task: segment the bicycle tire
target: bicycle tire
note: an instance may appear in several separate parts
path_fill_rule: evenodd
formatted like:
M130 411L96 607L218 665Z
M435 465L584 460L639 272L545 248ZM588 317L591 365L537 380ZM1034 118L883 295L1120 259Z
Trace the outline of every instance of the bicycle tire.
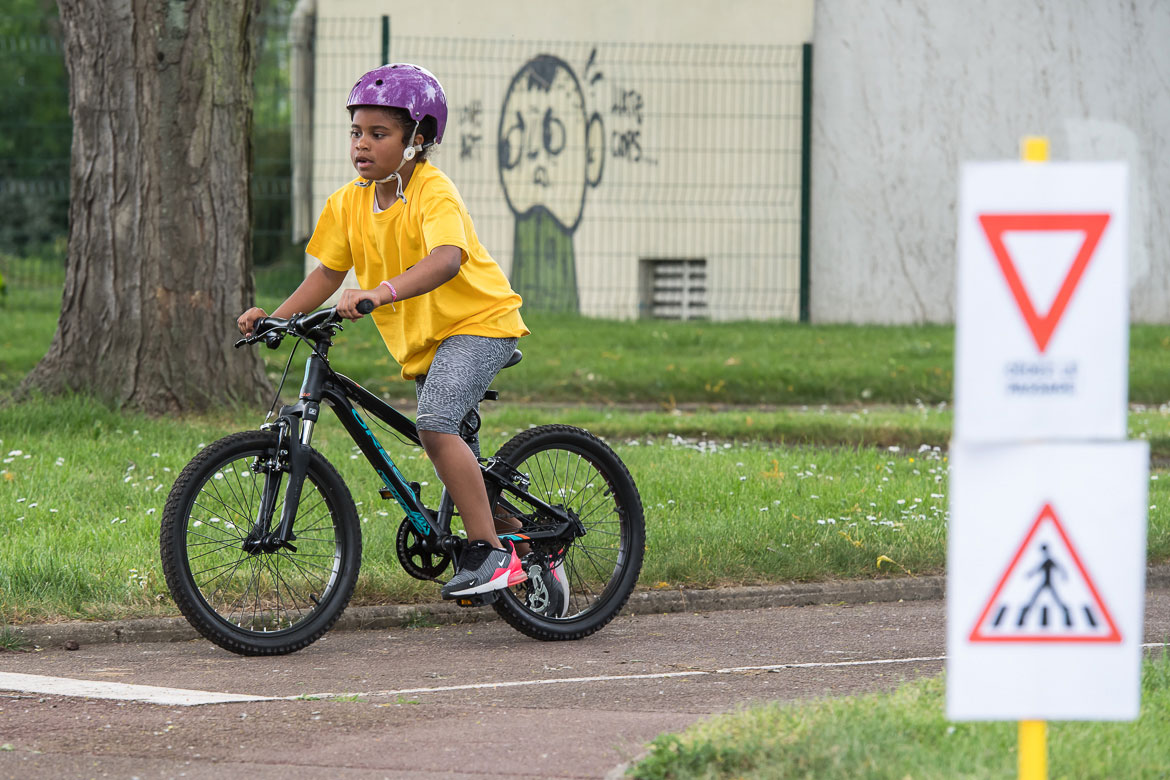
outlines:
M562 553L569 586L568 613L563 617L548 617L528 608L524 583L502 591L492 607L510 625L531 638L548 641L580 639L595 633L616 617L632 593L640 574L645 549L645 528L642 504L635 482L623 462L609 446L586 430L566 425L545 425L526 430L505 443L495 455L528 477L530 494L550 504L562 506L579 518L588 533L572 542Z
M272 455L277 442L276 432L250 431L230 435L204 448L183 469L170 491L161 522L160 547L165 580L178 609L202 636L225 649L241 655L275 655L296 652L317 640L332 627L350 601L360 564L361 534L354 501L338 472L321 454L312 449L294 527L296 550L249 553L242 546L256 518L266 474L251 469L257 458ZM283 505L283 489L273 515L273 528L279 523Z

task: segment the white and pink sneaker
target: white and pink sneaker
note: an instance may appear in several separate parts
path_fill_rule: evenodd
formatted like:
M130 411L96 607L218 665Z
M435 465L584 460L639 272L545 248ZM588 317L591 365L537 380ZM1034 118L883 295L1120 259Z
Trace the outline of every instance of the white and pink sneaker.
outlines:
M441 590L442 598L447 599L484 593L509 587L527 580L527 576L511 542L505 541L506 549L494 548L484 540L476 540L468 545L462 556L454 576Z

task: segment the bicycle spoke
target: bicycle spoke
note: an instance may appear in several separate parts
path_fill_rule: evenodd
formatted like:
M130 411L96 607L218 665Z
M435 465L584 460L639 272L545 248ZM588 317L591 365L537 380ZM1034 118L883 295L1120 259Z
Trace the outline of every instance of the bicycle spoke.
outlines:
M223 497L213 476L204 486L203 494L216 501L226 509L230 513L235 513L238 517L240 521L246 524L250 524L254 522L256 518L246 513L236 506L228 503ZM229 482L227 487L233 494L233 500L236 500L234 489ZM251 507L245 505L244 509L250 509Z

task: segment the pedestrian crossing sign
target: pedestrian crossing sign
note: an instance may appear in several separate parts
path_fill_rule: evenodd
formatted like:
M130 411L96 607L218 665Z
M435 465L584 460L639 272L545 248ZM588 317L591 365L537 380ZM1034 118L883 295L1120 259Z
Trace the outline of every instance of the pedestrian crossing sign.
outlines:
M970 642L1092 642L1121 643L1121 635L1091 576L1051 503L1045 503L1007 567L975 623L969 636Z
M1139 713L1145 591L1149 447L1145 441L1071 443L976 444L952 441L950 456L947 586L947 717L952 720L1130 720Z

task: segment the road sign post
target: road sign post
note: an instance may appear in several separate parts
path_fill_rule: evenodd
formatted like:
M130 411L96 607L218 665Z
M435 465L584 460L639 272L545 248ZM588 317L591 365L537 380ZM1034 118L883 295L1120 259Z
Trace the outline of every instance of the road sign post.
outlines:
M1047 777L1046 719L1121 720L1136 718L1139 710L1148 456L1146 442L1125 442L1128 392L1127 170L1122 163L1030 164L1047 161L1047 139L1027 137L1022 144L1023 163L968 163L962 170L959 204L954 437L952 443L948 569L947 717L957 720L1019 720L1019 777L1040 780Z

